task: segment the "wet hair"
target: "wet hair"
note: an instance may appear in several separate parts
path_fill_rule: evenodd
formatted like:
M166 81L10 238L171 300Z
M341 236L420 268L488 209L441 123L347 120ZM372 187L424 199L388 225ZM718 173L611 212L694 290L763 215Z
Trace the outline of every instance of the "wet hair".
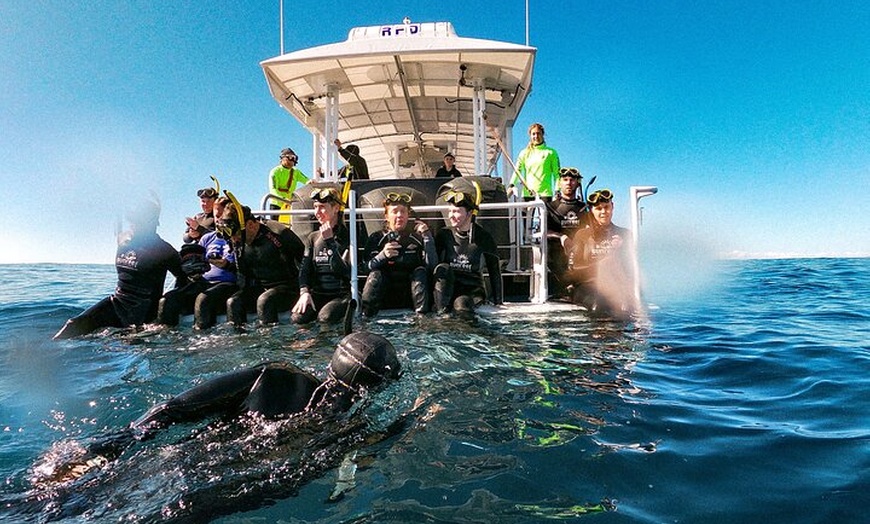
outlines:
M351 389L368 388L377 386L388 380L397 379L401 372L401 366L398 360L394 346L383 336L367 332L357 332L345 336L338 344L329 365L328 372L328 377Z
M148 226L152 225L156 226L159 222L160 206L156 201L149 198L143 198L126 211L125 216L130 223L139 226Z

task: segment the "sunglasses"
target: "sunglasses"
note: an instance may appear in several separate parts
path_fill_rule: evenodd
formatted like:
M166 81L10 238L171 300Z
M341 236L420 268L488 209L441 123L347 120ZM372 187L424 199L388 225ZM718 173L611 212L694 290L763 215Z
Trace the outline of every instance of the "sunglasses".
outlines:
M220 238L224 240L230 240L234 234L241 230L239 223L233 220L228 221L224 221L215 224L216 235Z
M283 159L286 158L294 162L296 162L298 161L297 157L289 155L284 155L279 158Z
M579 179L583 177L582 176L579 171L575 168L571 167L567 167L565 168L561 168L559 172L560 177L570 177Z
M404 204L408 205L411 203L412 199L411 195L407 194L403 194L392 192L385 195L385 205L392 204Z
M311 197L314 200L321 203L327 203L331 201L341 204L342 200L340 195L338 191L334 188L322 188L312 192Z
M614 194L608 189L602 189L594 192L587 197L587 203L593 205L600 203L606 203L612 201Z

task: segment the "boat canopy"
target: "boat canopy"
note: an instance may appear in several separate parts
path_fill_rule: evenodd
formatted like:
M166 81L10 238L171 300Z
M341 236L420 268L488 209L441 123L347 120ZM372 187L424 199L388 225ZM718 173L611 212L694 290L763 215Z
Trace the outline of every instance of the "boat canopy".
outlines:
M458 168L465 174L492 174L500 153L499 139L510 152L511 130L530 91L536 48L498 41L458 37L450 22L412 23L407 19L401 24L352 28L346 41L291 52L261 62L272 97L313 134L313 169L322 170L326 178L333 178L340 166L333 140L338 137L344 146L356 144L368 165L371 178L431 178L447 152L455 154Z

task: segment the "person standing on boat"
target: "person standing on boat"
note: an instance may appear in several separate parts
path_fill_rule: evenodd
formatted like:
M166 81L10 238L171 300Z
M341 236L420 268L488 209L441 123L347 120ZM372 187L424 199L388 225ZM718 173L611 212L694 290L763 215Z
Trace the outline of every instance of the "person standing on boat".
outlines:
M284 148L280 154L280 164L271 170L268 183L269 193L277 196L289 201L296 189L297 185L303 185L309 182L308 177L300 170L296 168L298 161L298 157L293 150L289 148ZM277 204L271 203L269 209L290 209L289 204ZM289 217L282 215L280 220L285 223L289 223Z
M436 178L452 178L461 177L462 173L455 167L455 156L449 152L444 155L443 164L436 173Z
M489 274L492 303L503 304L503 294L499 260L496 243L490 233L475 222L475 217L479 208L479 199L467 193L451 191L446 194L446 201L450 206L448 212L449 228L442 228L434 238L439 262L434 271L434 307L439 314L448 313L452 310L463 317L472 317L474 308L487 301L487 291L483 275L484 267Z
M218 233L226 239L231 240L236 259L240 289L227 300L227 319L237 327L246 324L248 310L255 310L261 324L273 324L277 322L279 312L289 310L298 297L298 265L302 257L304 246L296 234L288 227L275 221L265 224L252 215L248 206L228 205L217 226Z
M637 311L639 306L634 296L635 283L637 276L634 272L632 242L629 230L612 224L613 207L613 193L607 188L592 193L587 199L592 219L589 227L580 230L574 235L572 250L569 257L568 279L573 283L572 298L574 303L587 307L590 312L611 316L623 317Z
M544 139L544 126L539 123L534 123L529 128L530 143L520 153L515 164L515 171L510 181L510 188L515 188L517 183L521 182L523 186L522 195L525 200L532 200L536 194L543 200L548 201L552 198L556 187L560 169L560 162L557 152L552 148L546 145Z
M424 221L409 221L411 210L411 194L388 193L383 203L386 225L383 229L370 235L365 248L366 264L369 271L361 298L363 316L374 317L381 308L403 308L412 307L417 314L425 314L429 308L429 274L434 268L437 258L433 236Z
M125 214L131 229L119 235L115 263L118 279L115 292L77 316L68 320L53 339L65 339L87 334L104 327L122 327L137 326L153 321L156 317L159 300L163 294L166 273L171 272L176 278L176 287L186 284L187 278L182 269L180 254L157 234L160 208L156 200L144 199Z
M195 321L194 326L198 329L206 329L215 325L217 313L224 310L227 299L237 291L235 255L229 242L215 231L210 231L201 238L198 244L185 244L182 248L182 266L191 281L183 287L168 291L160 300L156 323L174 326L178 324L180 313L193 311ZM185 251L189 248L198 248L204 267L191 270L191 264L186 264L186 258L195 258L192 254L186 256ZM225 209L232 202L226 197L215 199L214 214L219 217L223 216Z
M559 191L552 201L547 204L547 241L549 278L548 289L551 297L563 297L567 291L567 286L565 282L565 274L568 269L568 255L573 249L573 238L577 231L588 226L589 216L586 204L578 194L582 176L579 170L573 167L560 168Z
M367 163L363 157L359 153L359 147L354 144L349 145L344 149L340 140L336 138L333 143L338 149L339 154L348 164L340 169L337 176L341 180L368 180L369 178Z
M187 217L186 222L187 228L183 236L183 241L185 244L198 242L200 238L208 232L214 230L215 215L214 214L214 206L218 193L214 188L209 187L197 191L197 195L200 200L202 211L193 217Z
M314 215L320 225L319 229L311 232L305 241L305 247L299 275L299 297L292 309L292 321L297 324L309 323L316 319L322 322L334 322L341 319L351 297L350 284L351 267L349 259L350 233L343 220L344 201L338 189L331 187L325 187L314 191L311 196L314 202Z

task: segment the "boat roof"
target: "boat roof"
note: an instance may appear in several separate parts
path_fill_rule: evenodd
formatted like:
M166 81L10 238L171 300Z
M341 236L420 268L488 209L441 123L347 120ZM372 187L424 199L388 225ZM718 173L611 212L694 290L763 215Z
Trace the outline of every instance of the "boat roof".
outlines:
M509 133L530 91L536 48L498 41L459 37L450 22L411 23L406 19L402 24L360 27L351 30L346 41L291 52L260 62L273 98L314 135L324 138L337 136L344 145L357 144L373 178L412 177L431 177L448 151L454 153L459 169L466 174L474 174L475 139L474 102L475 90L485 93L486 157L488 166L494 165L500 151L494 136ZM330 91L337 96L337 130L326 129L334 103L330 101Z

